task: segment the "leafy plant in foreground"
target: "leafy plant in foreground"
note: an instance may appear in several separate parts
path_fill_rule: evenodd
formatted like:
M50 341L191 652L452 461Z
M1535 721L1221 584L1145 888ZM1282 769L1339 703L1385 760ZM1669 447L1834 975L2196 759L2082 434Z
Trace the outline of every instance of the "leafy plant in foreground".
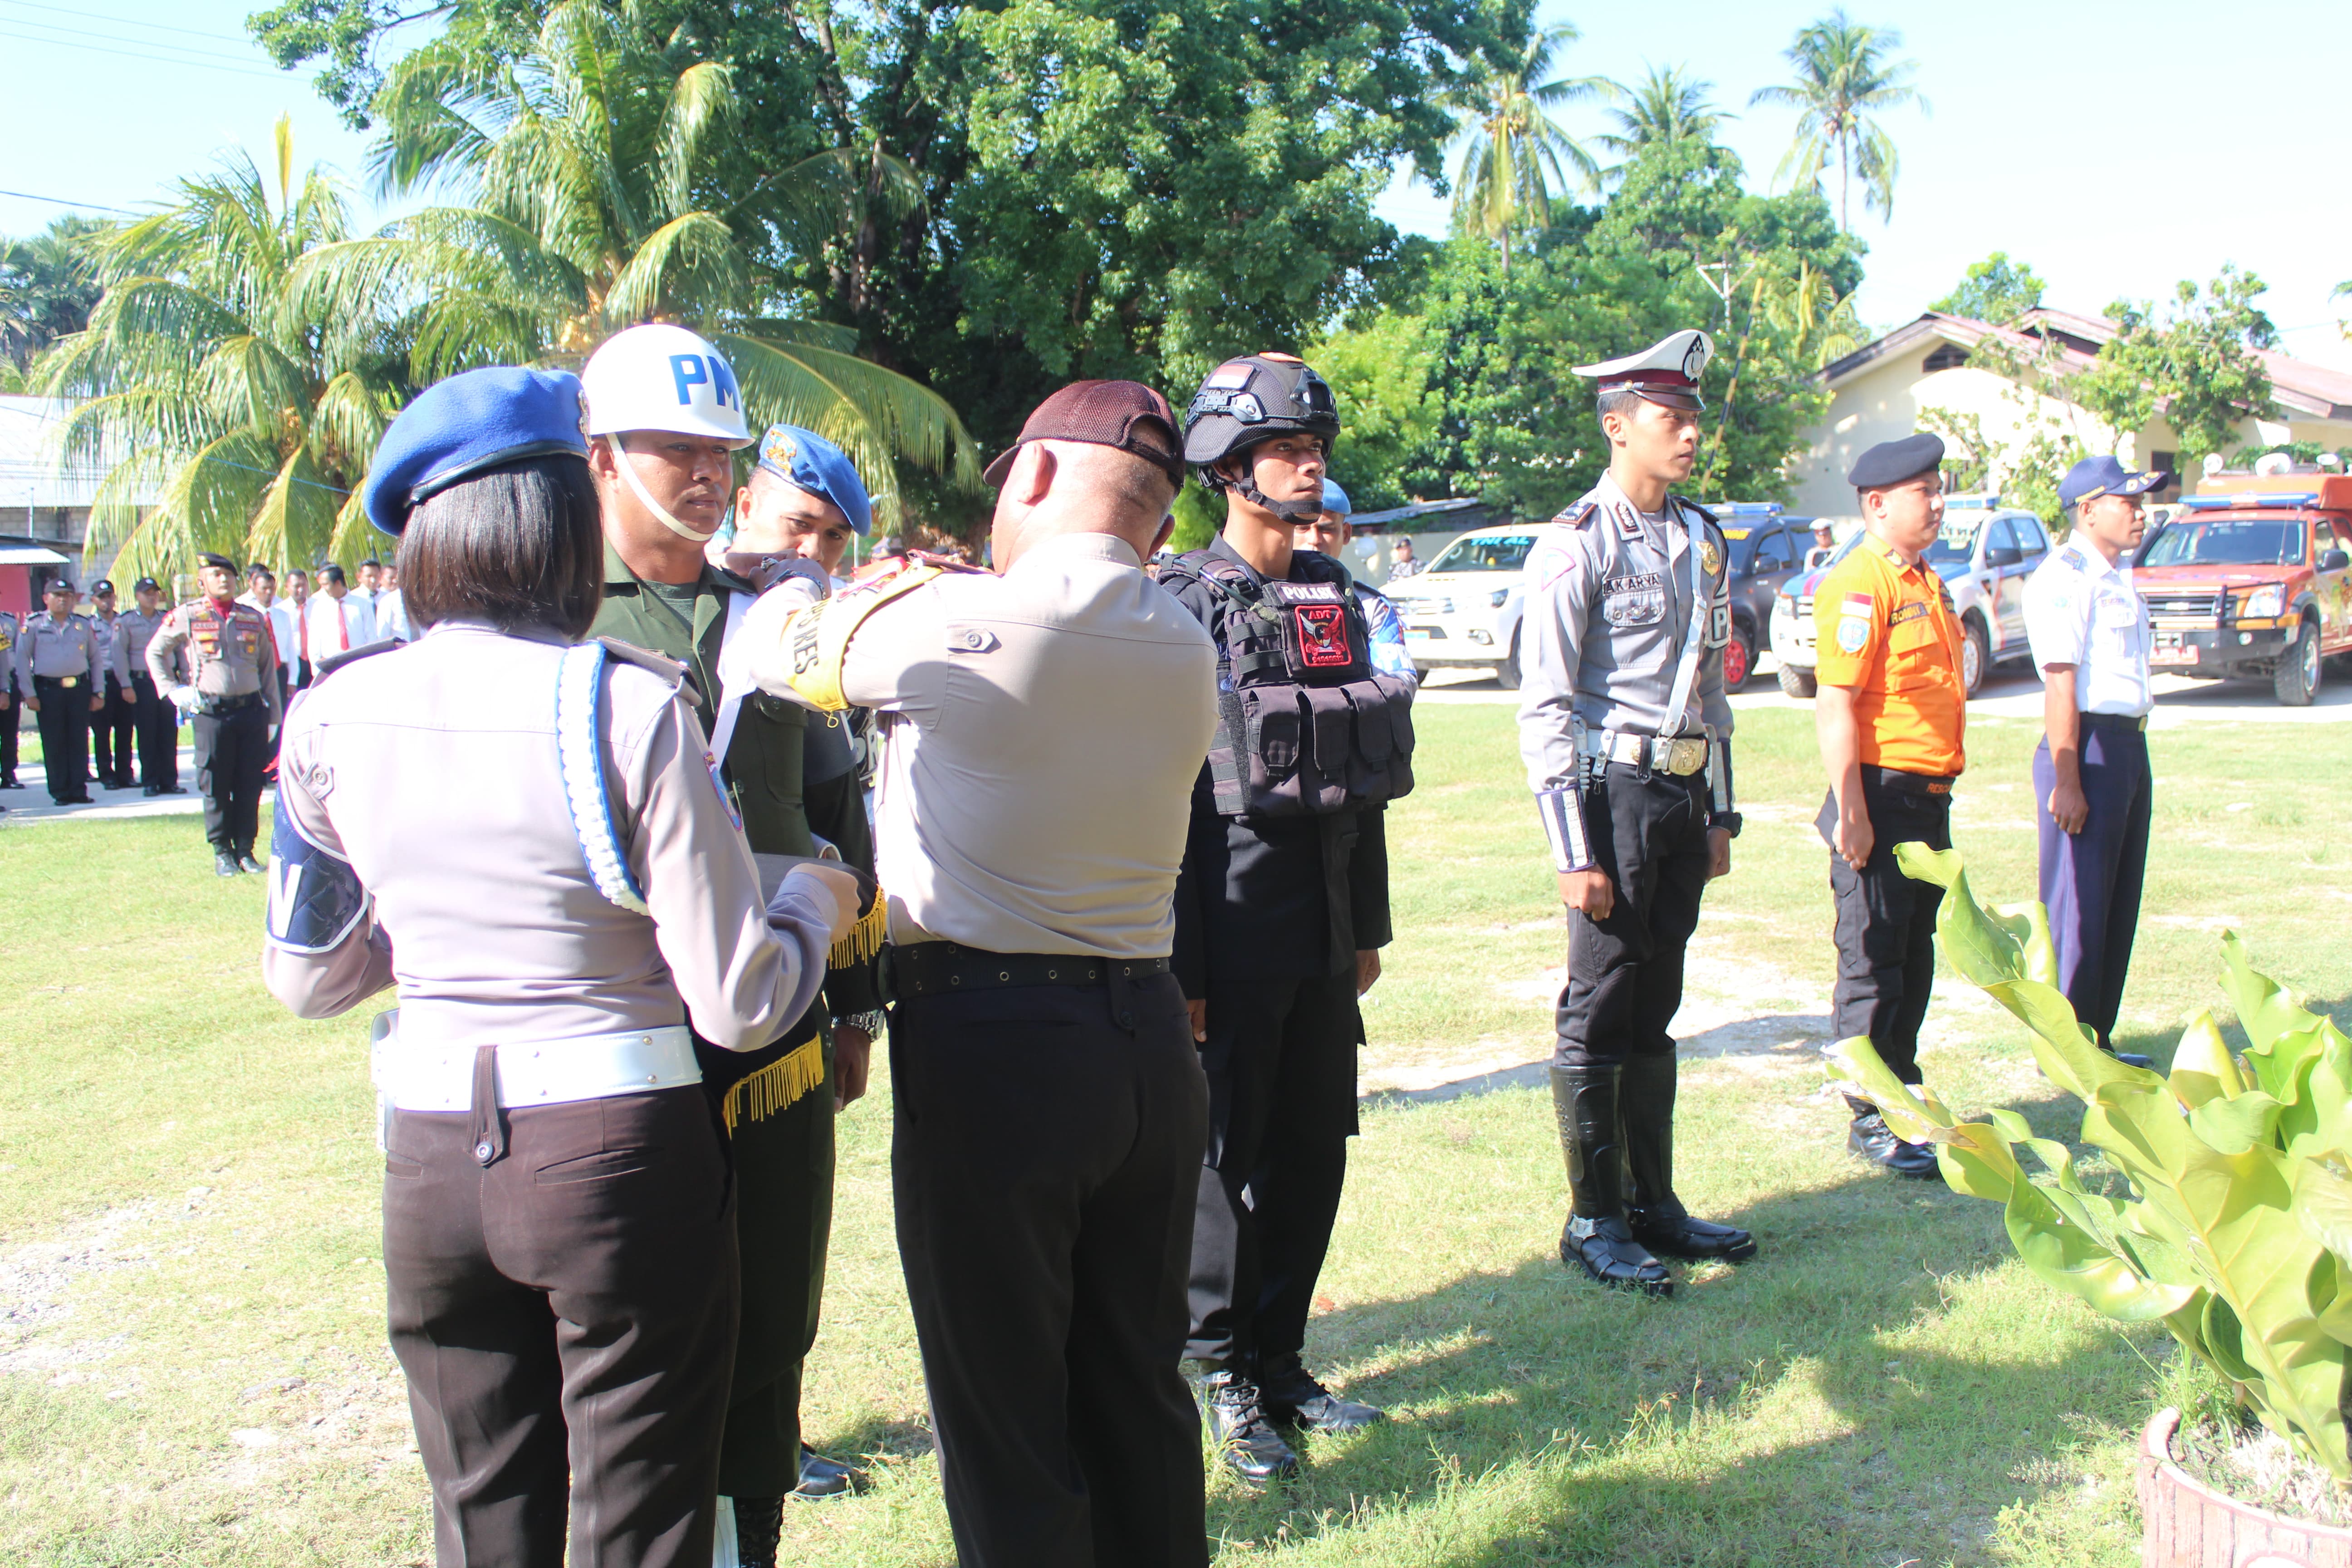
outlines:
M2130 1182L2124 1197L2084 1186L2065 1143L2038 1137L2016 1111L1991 1110L1987 1122L1959 1122L1930 1090L1899 1084L1864 1037L1840 1041L1832 1052L1831 1077L1876 1103L1903 1138L1934 1142L1945 1178L1956 1190L2005 1205L2005 1226L2021 1260L2039 1277L2120 1322L2162 1321L2186 1349L2217 1369L2267 1426L2340 1479L2352 1479L2344 1413L2352 1300L2352 1039L2252 969L2234 934L2223 934L2224 985L2251 1044L2242 1060L2232 1056L2210 1013L2200 1014L2184 1035L2168 1076L2123 1065L2098 1049L2057 987L2056 960L2042 905L1985 907L1969 889L1960 854L1906 843L1896 852L1906 873L1948 889L1937 926L1948 962L2025 1024L2042 1072L2085 1104L2081 1139L2101 1151ZM2030 1176L2020 1153L2027 1151L2055 1178L2045 1184Z

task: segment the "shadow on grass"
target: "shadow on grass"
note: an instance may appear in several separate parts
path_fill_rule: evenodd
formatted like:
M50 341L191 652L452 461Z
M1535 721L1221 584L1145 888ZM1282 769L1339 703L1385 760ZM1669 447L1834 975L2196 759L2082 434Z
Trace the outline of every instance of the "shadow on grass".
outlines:
M1350 1439L1308 1439L1307 1473L1285 1492L1254 1496L1223 1483L1212 1500L1212 1535L1269 1544L1367 1528L1382 1512L1415 1542L1414 1568L1488 1568L1524 1563L1866 1563L1983 1562L2000 1510L2082 1482L2052 1456L2138 1415L2147 1371L2129 1346L2036 1323L2008 1334L1973 1300L2011 1255L1997 1205L1859 1167L1832 1187L1774 1196L1725 1218L1757 1233L1762 1256L1745 1266L1683 1266L1675 1299L1654 1302L1604 1290L1549 1258L1459 1279L1423 1296L1348 1308L1316 1320L1308 1356L1320 1365L1367 1360L1387 1365L1347 1390L1395 1411L1393 1422ZM2019 1106L2039 1123L2068 1121L2063 1096ZM1529 1238L1549 1248L1559 1215L1527 1215Z

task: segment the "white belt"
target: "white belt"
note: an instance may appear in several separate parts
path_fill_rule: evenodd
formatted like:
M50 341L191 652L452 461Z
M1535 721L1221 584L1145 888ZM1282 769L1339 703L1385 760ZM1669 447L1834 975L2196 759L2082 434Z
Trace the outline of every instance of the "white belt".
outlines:
M502 1044L495 1047L498 1103L509 1108L562 1103L670 1089L702 1081L688 1027L674 1026L646 1030L553 1040ZM402 1042L395 1009L379 1016L372 1031L372 1076L382 1104L407 1111L465 1111L472 1109L476 1048Z
M1620 731L1585 730L1580 735L1580 752L1585 756L1677 776L1686 776L1701 771L1707 765L1710 742L1706 735L1675 738L1652 737Z

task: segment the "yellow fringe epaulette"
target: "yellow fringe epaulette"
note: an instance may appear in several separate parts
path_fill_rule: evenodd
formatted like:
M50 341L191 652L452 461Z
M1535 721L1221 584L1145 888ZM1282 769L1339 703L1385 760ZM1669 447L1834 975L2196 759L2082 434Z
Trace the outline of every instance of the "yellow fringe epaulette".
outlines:
M757 1121L780 1113L822 1085L825 1078L823 1036L813 1036L778 1060L755 1070L729 1089L722 1101L722 1120L730 1137L741 1121Z
M886 897L877 887L872 908L859 917L848 933L831 948L826 961L828 969L835 970L848 968L870 961L881 951L887 931L887 909Z

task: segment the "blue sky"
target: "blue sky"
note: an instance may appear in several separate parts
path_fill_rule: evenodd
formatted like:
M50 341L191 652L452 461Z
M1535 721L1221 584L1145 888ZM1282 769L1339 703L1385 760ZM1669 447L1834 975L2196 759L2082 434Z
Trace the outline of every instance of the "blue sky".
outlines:
M2049 281L2051 304L2095 312L2118 295L2148 297L2234 260L2272 285L2264 303L2294 353L2352 368L2329 289L2352 276L2352 203L2341 190L2344 68L2352 59L2352 11L2313 0L2248 0L2226 9L2165 0L1978 0L1969 5L1854 2L1856 17L1898 30L1933 110L1890 114L1903 160L1892 223L1856 215L1871 253L1860 307L1874 326L1902 321L1947 289L1969 262L1997 248L2032 263ZM359 183L364 147L298 79L275 72L242 35L249 0L0 0L0 48L7 58L11 114L0 188L108 206L134 207L225 146L244 145L266 164L274 120L292 111L299 162L327 161ZM1687 0L1678 6L1550 5L1546 18L1575 21L1584 36L1564 57L1568 72L1635 79L1650 62L1685 64L1741 117L1725 134L1758 184L1769 180L1790 135L1790 110L1745 108L1750 90L1785 79L1780 52L1795 29L1827 8L1816 0ZM1423 187L1400 179L1381 208L1401 228L1443 233L1446 205ZM29 233L66 208L0 195L0 233ZM1602 128L1601 110L1577 107L1559 117L1578 135Z

